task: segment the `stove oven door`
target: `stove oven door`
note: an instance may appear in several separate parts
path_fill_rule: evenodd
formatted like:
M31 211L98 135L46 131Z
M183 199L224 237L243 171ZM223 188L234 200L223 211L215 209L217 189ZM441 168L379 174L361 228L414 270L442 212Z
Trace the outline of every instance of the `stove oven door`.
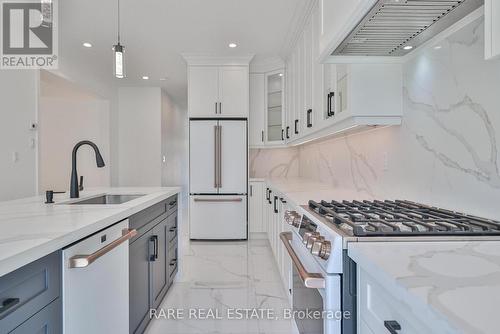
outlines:
M340 275L327 275L313 257L313 256L302 244L297 234L290 232L286 232L279 235L291 260L293 269L292 301L294 318L299 334L341 334L341 318L339 315L341 308L341 302Z

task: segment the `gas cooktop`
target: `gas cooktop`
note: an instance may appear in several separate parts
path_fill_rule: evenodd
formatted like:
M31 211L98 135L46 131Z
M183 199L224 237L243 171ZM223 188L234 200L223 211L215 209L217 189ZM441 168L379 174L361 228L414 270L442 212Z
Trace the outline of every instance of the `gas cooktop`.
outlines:
M350 235L363 237L372 236L484 236L500 235L500 222L448 210L429 206L405 200L365 201L323 201L317 202L310 200L307 208L329 222L334 224Z

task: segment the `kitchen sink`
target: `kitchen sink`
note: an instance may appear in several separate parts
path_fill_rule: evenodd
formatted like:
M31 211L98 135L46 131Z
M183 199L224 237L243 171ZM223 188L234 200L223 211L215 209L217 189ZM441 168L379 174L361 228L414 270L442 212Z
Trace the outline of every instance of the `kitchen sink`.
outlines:
M144 196L143 194L131 195L106 194L108 195L103 195L95 197L80 200L69 203L73 205L78 204L82 205L93 204L99 204L103 205L114 204L121 204Z

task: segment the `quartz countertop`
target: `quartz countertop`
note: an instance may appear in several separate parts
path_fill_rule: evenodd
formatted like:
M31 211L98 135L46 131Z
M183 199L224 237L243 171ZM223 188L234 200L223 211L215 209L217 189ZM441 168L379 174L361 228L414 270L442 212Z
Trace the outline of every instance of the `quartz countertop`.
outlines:
M69 205L63 203L69 200L69 193L54 195L55 204L45 204L45 196L39 196L4 202L0 202L0 277L16 269L66 246L95 232L107 227L167 198L180 192L180 187L136 187L132 188L96 188L80 192L80 200L88 197L92 197L103 194L142 194L146 195L122 204L102 205L89 204L85 205Z
M448 241L450 242L381 242L349 243L348 255L362 268L388 290L401 300L410 305L415 315L428 315L423 321L430 321L433 313L439 319L445 319L446 325L440 333L497 333L499 322L496 311L500 302L500 241L464 242Z
M365 194L361 194L351 189L337 188L330 184L299 177L293 178L269 178L265 180L271 187L277 190L285 196L291 204L295 204L296 206L307 205L309 200L313 200L317 201L324 200L372 200L373 198Z

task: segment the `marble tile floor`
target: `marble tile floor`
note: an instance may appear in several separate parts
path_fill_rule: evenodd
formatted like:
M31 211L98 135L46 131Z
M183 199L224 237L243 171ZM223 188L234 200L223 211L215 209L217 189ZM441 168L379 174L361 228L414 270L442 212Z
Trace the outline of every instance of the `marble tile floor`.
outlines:
M161 307L167 316L169 310L181 310L182 314L178 314L178 320L171 317L161 317L151 322L146 333L151 334L231 333L266 334L281 334L293 332L292 321L283 319L283 310L289 307L287 295L284 288L268 242L264 240L250 240L246 242L186 242L183 246L182 264L176 281L170 289ZM266 314L260 314L259 318L241 319L230 319L237 309L259 310L264 313L272 312L270 319ZM208 319L202 319L200 312L205 312ZM200 319L195 319L191 312L196 312ZM214 319L210 316L216 316L222 319Z

